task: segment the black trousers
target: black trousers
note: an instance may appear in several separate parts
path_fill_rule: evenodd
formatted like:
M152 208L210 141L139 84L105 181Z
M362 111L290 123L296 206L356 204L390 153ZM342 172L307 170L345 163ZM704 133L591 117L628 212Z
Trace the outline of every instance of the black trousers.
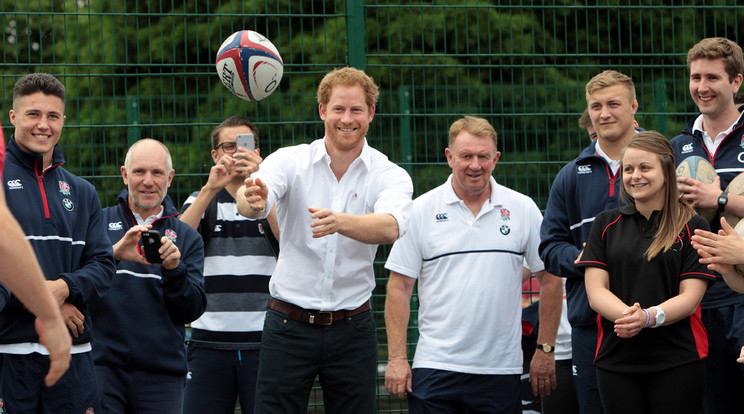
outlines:
M701 408L705 384L705 368L703 360L656 373L648 374L622 374L597 368L597 374L599 390L605 414L698 414Z
M556 360L556 372L557 386L555 390L551 390L551 395L541 398L542 414L575 414L579 412L577 396L573 381L572 360Z
M375 323L370 310L334 323L329 326L318 326L292 320L285 314L269 309L265 321L260 352L255 414L306 414L311 389L317 375L323 390L325 412L329 414L373 414L375 409L377 365L377 343Z

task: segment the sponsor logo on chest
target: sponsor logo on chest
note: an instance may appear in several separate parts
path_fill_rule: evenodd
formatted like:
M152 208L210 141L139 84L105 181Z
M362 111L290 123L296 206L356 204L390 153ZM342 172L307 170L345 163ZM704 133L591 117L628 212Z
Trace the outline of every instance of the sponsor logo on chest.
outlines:
M14 179L12 180L8 180L7 182L7 186L9 190L19 190L23 189L23 185L20 179Z

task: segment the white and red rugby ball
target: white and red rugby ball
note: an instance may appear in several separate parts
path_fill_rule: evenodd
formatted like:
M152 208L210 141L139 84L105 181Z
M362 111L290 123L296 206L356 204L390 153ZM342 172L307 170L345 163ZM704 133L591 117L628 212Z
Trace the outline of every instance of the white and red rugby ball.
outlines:
M259 101L269 96L278 86L283 74L283 61L276 47L265 36L250 30L240 30L229 36L221 45L216 55L216 68L222 82L232 93L241 98L250 101Z

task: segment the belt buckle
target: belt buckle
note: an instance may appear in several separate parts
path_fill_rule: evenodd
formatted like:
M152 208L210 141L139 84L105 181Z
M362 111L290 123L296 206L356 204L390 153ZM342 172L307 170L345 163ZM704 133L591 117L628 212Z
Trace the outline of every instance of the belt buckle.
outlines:
M319 311L316 313L309 313L308 318L308 323L310 324L314 324L324 326L330 326L333 322L333 312L329 311ZM328 322L326 323L316 323L315 320L316 314L317 316L327 314L328 316Z

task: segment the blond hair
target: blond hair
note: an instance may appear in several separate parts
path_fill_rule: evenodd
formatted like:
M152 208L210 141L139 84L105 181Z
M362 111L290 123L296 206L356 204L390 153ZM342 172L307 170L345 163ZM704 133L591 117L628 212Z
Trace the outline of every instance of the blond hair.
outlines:
M494 128L486 119L473 116L465 116L457 120L452 124L449 130L449 147L452 148L456 138L463 130L467 131L476 136L490 138L494 144L494 149L497 149L497 134Z
M628 76L613 70L606 70L596 75L587 83L585 88L587 96L593 93L597 90L620 84L627 88L629 96L631 102L636 99L636 94L633 80Z

